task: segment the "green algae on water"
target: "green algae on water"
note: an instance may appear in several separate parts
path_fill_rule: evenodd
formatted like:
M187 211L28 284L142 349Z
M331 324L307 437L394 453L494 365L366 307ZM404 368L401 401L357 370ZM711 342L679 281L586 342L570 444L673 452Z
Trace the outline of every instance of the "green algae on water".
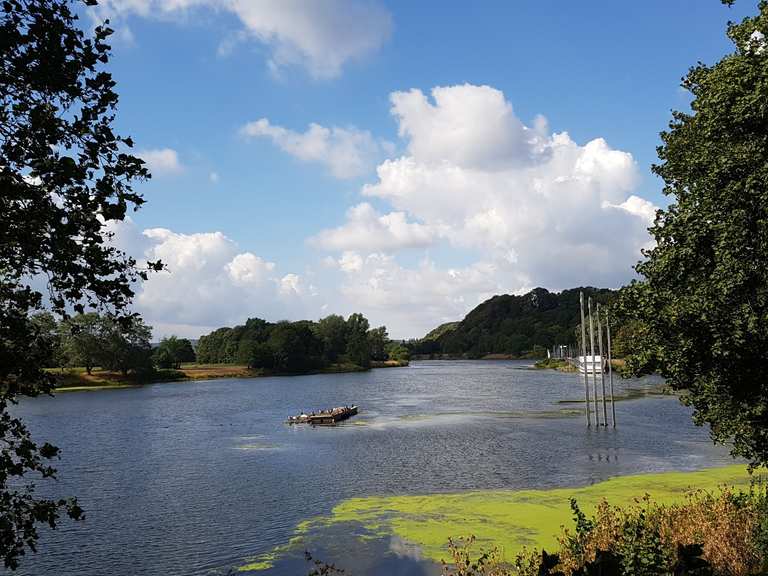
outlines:
M336 526L358 526L366 536L395 536L420 548L423 557L437 562L447 557L447 539L472 535L476 537L478 549L497 547L504 561L512 561L523 546L554 549L562 526L571 526L570 498L575 498L584 512L591 515L603 498L613 505L626 505L647 494L661 504L682 500L687 492L698 489L713 491L724 485L747 489L750 479L743 464L692 472L669 472L616 477L589 486L540 490L490 490L439 494L351 498L334 507L330 515L305 521L298 525L292 542ZM255 570L255 563L239 569ZM275 559L276 550L271 554L270 562Z
M569 500L574 497L587 514L592 513L602 499L617 505L631 503L634 499L647 494L659 502L671 502L680 499L692 489L714 490L725 484L737 487L748 487L749 479L744 466L737 465L696 472L677 472L618 477L586 487L543 490L501 490L415 496L373 497L346 500L332 510L332 522L354 521L388 527L388 531L407 541L420 545L425 557L438 561L446 557L447 538L474 535L482 547L497 547L505 560L512 560L523 546L554 548L562 525L570 525L571 515Z

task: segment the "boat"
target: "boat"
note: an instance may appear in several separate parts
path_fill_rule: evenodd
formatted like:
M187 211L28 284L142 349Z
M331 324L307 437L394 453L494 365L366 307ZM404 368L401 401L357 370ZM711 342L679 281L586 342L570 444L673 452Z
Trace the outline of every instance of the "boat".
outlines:
M351 406L347 406L331 408L324 410L309 412L310 413L303 412L295 416L289 416L286 422L289 424L301 424L305 423L313 425L333 425L339 422L347 419L357 414L358 410L357 404Z
M606 370L606 361L599 355L592 356L577 356L577 365L580 373L584 374L585 373L589 375L604 373Z

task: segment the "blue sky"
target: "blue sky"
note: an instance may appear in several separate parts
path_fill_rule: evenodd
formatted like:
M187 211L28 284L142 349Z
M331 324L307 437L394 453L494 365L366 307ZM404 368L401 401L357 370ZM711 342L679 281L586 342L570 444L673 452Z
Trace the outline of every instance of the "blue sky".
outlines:
M724 35L725 24L756 11L753 2L743 0L730 10L715 0L623 2L390 2L371 0L111 0L88 18L110 16L117 31L111 68L121 97L117 126L133 137L156 176L140 188L148 202L120 232L122 245L140 257L162 255L169 263L169 277L151 280L140 292L135 304L160 335L173 332L191 336L256 315L272 320L361 311L396 337L418 336L440 322L458 318L484 298L499 292L519 292L540 285L554 290L585 283L616 287L631 277L631 267L648 241L644 231L653 206L665 206L660 183L650 172L660 131L668 124L671 108L686 108L688 99L678 80L695 61L714 62L733 48ZM443 87L444 101L437 102L431 90ZM375 169L386 163L392 170L382 177ZM581 258L593 264L574 267ZM395 106L392 93L403 94Z

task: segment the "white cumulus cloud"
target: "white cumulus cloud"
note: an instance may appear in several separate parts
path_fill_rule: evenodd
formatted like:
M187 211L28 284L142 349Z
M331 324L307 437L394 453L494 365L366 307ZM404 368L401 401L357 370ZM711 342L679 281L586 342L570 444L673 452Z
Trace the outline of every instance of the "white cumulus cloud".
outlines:
M336 178L343 179L356 178L371 171L387 147L386 143L382 144L375 140L369 132L360 130L353 127L347 128L334 127L328 128L315 123L310 124L305 132L296 132L283 127L271 124L268 119L264 118L243 125L240 133L247 137L266 137L282 150L300 160L307 162L315 162L325 165Z
M573 141L567 133L550 133L545 119L538 116L530 127L514 115L512 106L501 92L487 86L464 85L434 88L431 102L419 89L392 94L392 112L407 143L408 155L384 161L377 168L378 180L363 187L363 195L387 200L397 211L431 229L437 229L456 246L473 249L497 263L507 292L532 285L560 288L582 284L614 286L631 277L631 267L648 241L647 227L655 206L632 194L638 183L637 167L630 153L613 149L600 137L581 145Z
M347 213L347 222L339 227L322 231L316 236L310 239L311 243L330 251L354 250L369 251L385 250L390 251L403 248L425 246L432 243L437 234L436 230L418 223L408 221L404 212L393 212L381 215L368 203L361 203L349 209Z
M108 18L120 21L132 16L170 21L181 21L196 18L202 19L217 11L236 15L241 27L222 42L229 50L235 41L252 40L268 46L270 50L268 66L276 71L288 66L298 65L307 69L312 76L320 78L331 78L339 75L347 63L361 58L377 50L390 35L392 26L390 13L376 0L103 0L91 14L97 20Z
M150 172L154 175L171 175L180 173L185 169L180 160L176 150L169 148L161 148L159 149L148 149L137 151L136 156L142 159L146 162Z
M600 137L577 144L566 132L551 132L543 115L527 123L515 115L513 107L502 92L488 86L461 85L434 88L428 97L418 89L391 94L392 109L406 153L380 162L376 179L362 188L362 196L388 203L392 209L379 212L366 202L350 207L344 224L310 237L310 243L337 255L325 260L327 270L337 270L342 300L348 307L362 311L376 322L385 322L394 335L409 336L422 334L441 322L459 319L482 300L498 293L522 293L539 285L555 290L581 285L616 287L630 279L642 249L652 245L647 230L658 208L635 193L640 178L632 154L613 148ZM426 257L416 264L402 264L399 251L415 247L429 248L443 254L439 261ZM444 246L461 250L465 264L455 267Z
M470 309L501 290L496 265L490 262L482 261L463 267L442 268L426 257L414 267L403 267L392 254L372 253L364 257L354 252L346 252L339 260L339 265L344 274L340 290L349 308L362 311L375 324L386 324L392 337L410 337L422 335L441 323L459 319Z
M317 295L314 289L304 289L302 276L291 273L279 275L277 265L251 252L240 250L236 243L221 232L183 234L164 228L138 229L130 219L123 222L109 222L106 229L115 234L113 242L116 246L137 258L139 262L161 260L166 267L165 271L150 274L149 279L135 287L134 307L155 329L155 338L173 333L193 338L218 327L244 322L247 317L256 316L272 321L303 318L315 305L311 298Z

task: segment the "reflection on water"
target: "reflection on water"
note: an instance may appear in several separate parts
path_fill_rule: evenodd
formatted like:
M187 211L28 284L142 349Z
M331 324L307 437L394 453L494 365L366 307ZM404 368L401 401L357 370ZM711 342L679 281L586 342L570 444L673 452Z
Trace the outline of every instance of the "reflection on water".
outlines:
M26 401L18 408L39 440L53 440L64 450L55 495L77 495L87 512L87 521L43 534L42 552L28 560L23 574L49 575L88 574L225 574L245 561L286 545L302 520L328 514L333 506L350 497L448 492L476 489L570 486L588 484L614 475L677 469L687 470L729 462L726 451L712 447L706 430L692 426L687 410L672 397L649 397L615 404L619 428L586 430L578 405L563 406L559 401L578 398L582 390L579 375L525 369L531 362L417 362L406 368L379 369L368 373L200 382L57 396ZM318 555L333 549L355 559L355 574L434 574L408 543L346 533L326 534L316 541ZM362 414L336 427L286 426L285 416L323 406L360 404ZM305 574L304 558L296 555L277 562L270 574ZM659 385L651 380L617 383L617 393Z

